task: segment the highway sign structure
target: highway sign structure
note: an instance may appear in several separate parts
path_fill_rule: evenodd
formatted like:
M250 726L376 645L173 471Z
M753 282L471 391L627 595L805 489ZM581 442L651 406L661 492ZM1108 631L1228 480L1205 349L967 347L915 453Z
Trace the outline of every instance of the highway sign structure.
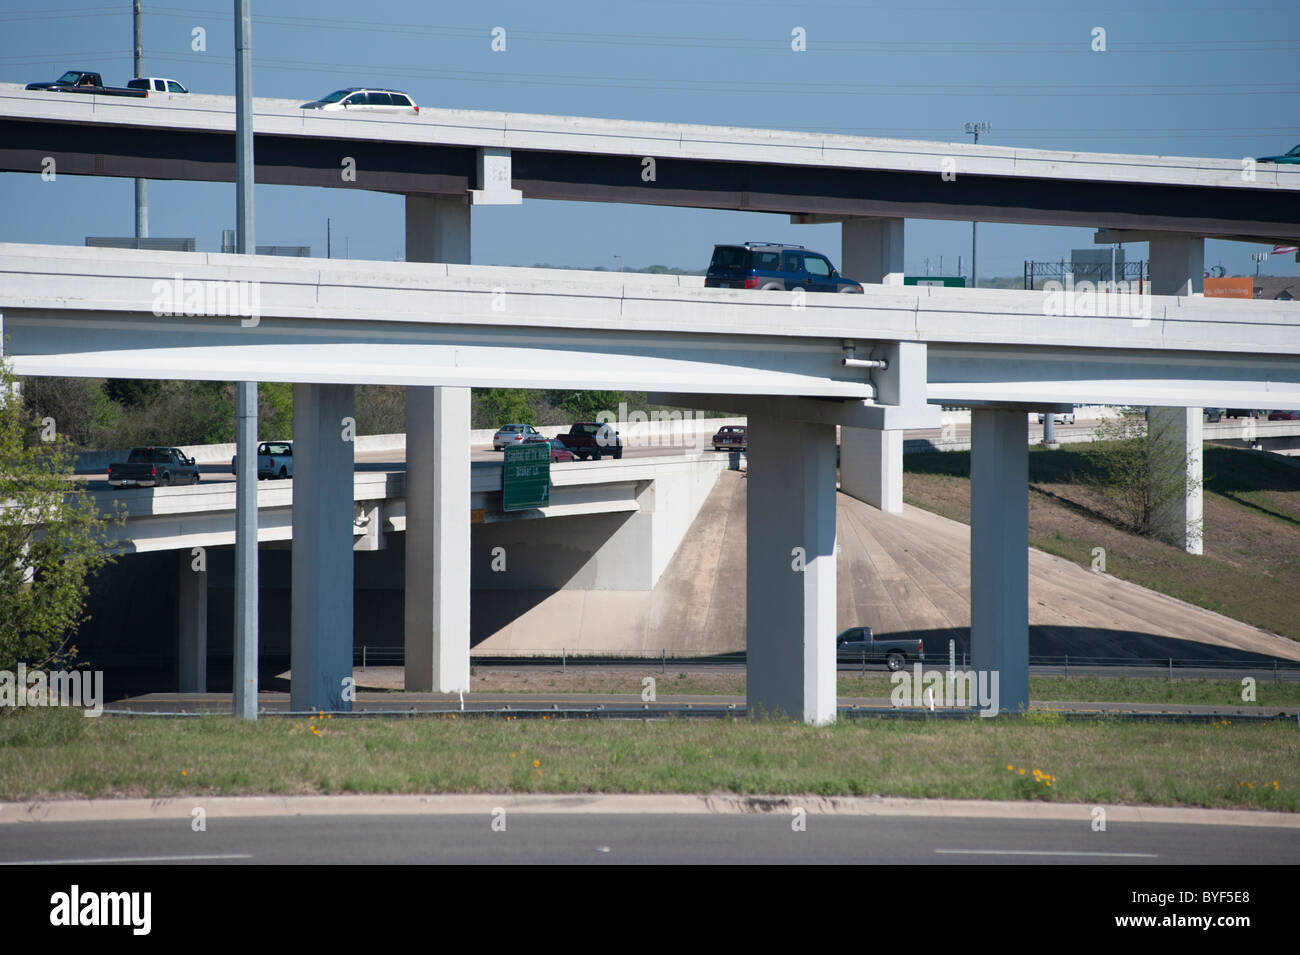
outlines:
M543 507L549 503L550 478L549 474L550 454L550 445L546 443L534 443L504 448L503 483L503 511L517 511Z

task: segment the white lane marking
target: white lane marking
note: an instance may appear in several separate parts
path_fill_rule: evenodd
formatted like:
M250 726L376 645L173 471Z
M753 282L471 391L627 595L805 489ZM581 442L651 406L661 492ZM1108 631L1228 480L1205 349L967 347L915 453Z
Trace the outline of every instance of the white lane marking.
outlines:
M1065 851L1031 850L958 850L934 849L935 854L994 855L1065 856L1106 857L1147 858L1158 858L1158 854L1142 853L1113 852Z
M252 854L210 854L208 855L188 855L166 856L88 858L76 859L2 861L0 865L54 865L77 864L107 864L133 862L200 861L243 859L252 859Z

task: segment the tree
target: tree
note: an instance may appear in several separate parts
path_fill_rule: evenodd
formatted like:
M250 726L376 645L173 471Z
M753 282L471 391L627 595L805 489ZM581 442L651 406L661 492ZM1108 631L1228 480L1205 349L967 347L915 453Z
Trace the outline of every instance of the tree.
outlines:
M597 421L597 415L603 411L617 415L620 403L626 402L626 391L563 391L549 390L544 393L546 399L549 403L566 411L574 420Z
M525 389L493 388L480 390L476 389L474 395L477 413L475 417L486 423L485 427L496 427L506 423L537 424L537 396L535 392Z
M76 653L66 642L83 620L88 578L110 561L108 531L110 521L123 519L102 517L83 486L72 480L73 464L70 441L62 435L51 434L25 406L8 363L0 357L0 670L13 670L18 662L46 668Z
M1090 453L1098 467L1088 481L1100 495L1111 503L1118 513L1118 524L1136 533L1149 536L1164 536L1169 514L1175 512L1185 495L1195 488L1195 479L1188 475L1185 445L1174 438L1165 419L1129 413L1113 419L1105 419L1095 430L1096 443Z

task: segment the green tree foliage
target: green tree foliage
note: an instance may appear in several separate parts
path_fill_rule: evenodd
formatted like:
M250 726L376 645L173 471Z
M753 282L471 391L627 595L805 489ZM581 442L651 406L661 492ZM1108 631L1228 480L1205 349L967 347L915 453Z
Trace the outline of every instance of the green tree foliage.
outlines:
M367 435L404 433L406 428L405 416L406 388L399 386L360 385L355 388L354 412L358 434Z
M617 415L620 403L627 401L627 393L622 391L605 391L549 390L543 393L546 400L552 405L562 409L574 420L593 421L601 411Z
M104 381L99 379L47 377L34 377L23 380L22 396L28 410L40 419L53 419L58 433L77 447L94 446L96 441L115 427L121 413L121 407L106 394Z
M1178 507L1195 480L1188 475L1185 448L1181 441L1171 440L1170 425L1159 415L1126 414L1121 417L1106 419L1095 429L1096 442L1088 453L1098 467L1086 478L1097 493L1109 501L1117 513L1119 525L1141 535L1161 536L1162 517Z
M117 404L127 407L143 407L161 391L162 382L157 380L143 379L109 379L104 382L103 389L106 396Z
M0 358L0 669L11 670L20 662L46 667L76 652L65 644L83 619L88 579L110 559L107 534L110 521L100 514L82 486L72 480L71 442L41 425L40 418L28 411L16 390L17 380L6 363Z
M538 412L537 392L524 389L493 388L495 389L475 389L474 400L476 407L476 419L484 421L486 427L496 427L508 423L537 424Z
M292 383L276 382L263 382L258 385L258 428L259 440L291 439L293 430L293 387ZM230 440L234 440L232 419L232 436Z

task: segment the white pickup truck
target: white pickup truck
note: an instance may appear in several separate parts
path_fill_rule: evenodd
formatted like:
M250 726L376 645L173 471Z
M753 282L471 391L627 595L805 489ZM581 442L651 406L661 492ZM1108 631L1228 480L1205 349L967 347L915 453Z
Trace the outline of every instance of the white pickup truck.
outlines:
M127 87L133 89L138 89L156 93L173 93L186 94L190 92L181 84L173 79L154 77L135 77L128 82Z
M259 443L257 454L257 470L259 479L286 479L293 477L293 458L292 443L287 441L271 441ZM231 468L232 473L237 473L237 455L232 457Z

